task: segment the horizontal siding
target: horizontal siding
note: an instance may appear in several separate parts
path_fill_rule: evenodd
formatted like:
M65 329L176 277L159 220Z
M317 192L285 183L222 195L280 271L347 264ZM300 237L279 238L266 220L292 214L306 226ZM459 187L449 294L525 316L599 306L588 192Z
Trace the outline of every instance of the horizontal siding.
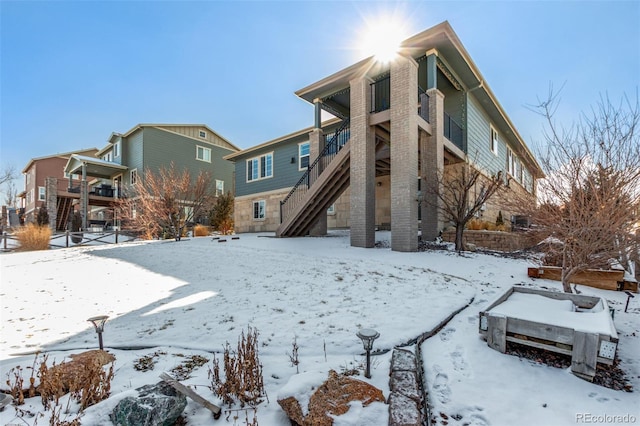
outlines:
M303 175L304 171L298 171L298 144L309 140L309 134L304 134L273 145L267 146L262 149L235 158L236 184L236 196L242 196L293 187ZM269 153L273 151L273 177L265 179L247 182L247 160L253 158ZM325 128L325 133L332 133L339 127L340 123ZM294 160L292 164L292 157ZM316 160L312 158L311 161Z
M478 167L492 174L495 174L500 171L506 171L506 148L504 144L503 134L499 132L498 156L497 156L490 150L490 121L488 117L481 108L479 101L472 95L468 95L467 106L467 153L471 161L478 165Z
M188 137L151 127L145 127L142 132L144 136L144 161L143 168L146 172L147 168L153 172L157 172L162 167L169 167L172 161L179 170L188 169L193 178L201 172L210 172L213 179L225 181L225 190L232 189L233 164L222 157L232 152L231 150L198 141ZM197 160L196 155L196 146L202 146L211 149L211 163ZM137 173L142 174L143 170L139 168Z
M144 154L143 147L143 134L142 130L138 130L126 138L121 144L122 156L121 164L126 166L130 169L123 174L123 184L125 188L130 184L130 176L129 171L133 169L138 169L138 176L142 176L144 163L143 158Z

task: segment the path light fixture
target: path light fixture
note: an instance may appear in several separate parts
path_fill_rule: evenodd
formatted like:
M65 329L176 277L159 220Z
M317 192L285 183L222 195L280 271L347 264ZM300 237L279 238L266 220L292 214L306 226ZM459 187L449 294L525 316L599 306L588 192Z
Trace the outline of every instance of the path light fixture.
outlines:
M97 316L89 318L87 321L91 322L93 325L98 335L99 342L99 346L100 350L103 350L103 342L102 335L104 328L104 326L106 322L109 317L106 315L100 315L102 316Z
M361 329L355 334L362 340L364 348L366 352L366 365L365 378L371 378L370 369L370 353L372 349L374 340L378 338L380 335L376 330L370 329Z

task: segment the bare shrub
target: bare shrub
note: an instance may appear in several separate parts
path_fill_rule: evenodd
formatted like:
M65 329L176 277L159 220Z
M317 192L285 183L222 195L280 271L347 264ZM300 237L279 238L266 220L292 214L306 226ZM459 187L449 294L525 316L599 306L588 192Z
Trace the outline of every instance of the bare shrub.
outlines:
M30 223L17 232L17 237L19 244L19 249L24 251L43 250L48 250L51 237L51 231L49 227L45 226L40 226Z
M299 359L298 355L299 347L297 344L297 337L294 337L294 339L292 343L292 349L291 353L287 353L288 356L290 361L291 365L296 367L296 372L298 375L299 371Z
M54 401L54 406L58 405L60 397L67 393L71 393L71 397L79 403L82 411L88 407L108 398L110 394L110 387L114 374L112 362L108 370L104 370L101 364L97 362L84 364L84 368L78 370L69 384L64 382L62 375L62 370L54 366L50 368L47 365L47 357L45 356L39 367L40 384L38 388L45 409L52 408L51 402Z
M248 327L246 337L243 330L238 342L237 352L233 353L228 343L224 346L223 364L225 380L221 380L219 360L214 356L213 363L213 368L209 370L209 377L212 381L211 388L214 393L223 399L224 403L230 406L237 400L243 408L247 404L254 407L262 402L262 397L266 396L263 383L262 366L259 360L258 353L257 330Z
M203 225L197 224L194 228L194 236L198 237L201 236L208 236L209 234L209 229L208 227Z

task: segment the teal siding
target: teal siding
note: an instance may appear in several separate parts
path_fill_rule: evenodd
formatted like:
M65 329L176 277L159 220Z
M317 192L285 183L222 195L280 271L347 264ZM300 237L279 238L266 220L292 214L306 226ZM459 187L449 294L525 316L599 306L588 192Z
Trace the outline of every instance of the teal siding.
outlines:
M467 154L472 162L494 174L500 171L506 171L506 150L504 138L504 134L498 129L499 134L498 153L497 157L490 149L490 121L488 117L481 108L480 104L473 95L468 95L467 104Z

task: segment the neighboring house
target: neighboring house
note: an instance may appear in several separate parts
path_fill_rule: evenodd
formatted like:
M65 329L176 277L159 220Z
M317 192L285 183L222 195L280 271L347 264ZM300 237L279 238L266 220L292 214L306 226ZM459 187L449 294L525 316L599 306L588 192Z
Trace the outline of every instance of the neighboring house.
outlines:
M22 206L24 209L24 218L25 222L33 222L38 209L46 204L46 178L51 177L58 179L57 189L63 191L67 189L69 176L65 175L65 166L67 162L72 155L79 155L92 156L98 151L96 147L77 151L69 152L34 158L29 161L22 171L24 178L24 191L18 195L22 200ZM71 176L71 181L78 186L79 181L77 176Z
M233 192L233 165L222 157L239 150L236 146L203 124L139 124L123 134L113 132L106 146L97 152L94 157L79 155L70 156L65 168L66 173L80 175L79 188L58 194L58 203L64 203L66 199L78 199L83 219L84 229L93 222L103 225L119 226L119 218L114 216L113 201L127 194L128 187L143 182L145 170L156 172L162 167L169 167L172 162L180 170L187 168L194 177L201 172L210 172L218 193Z
M391 246L394 251L417 251L419 230L423 239L432 240L447 226L437 214L435 203L421 202L421 197L428 196L420 187L435 186L449 164L467 162L490 178L502 172L509 190L524 194L535 200L536 180L544 176L540 166L508 117L448 22L444 22L404 41L399 57L387 64L368 58L296 92L298 96L315 105L315 123L313 127L225 157L235 162L236 181L235 223L237 231L276 231L277 236L322 235L329 226L350 226L352 246L374 247L376 227L391 228ZM510 214L503 199L494 198L483 212L483 218L494 221L499 211L507 218ZM319 122L323 110L332 114L339 120L326 124ZM330 135L337 127L340 131L337 137ZM306 162L312 163L309 170L304 172Z

